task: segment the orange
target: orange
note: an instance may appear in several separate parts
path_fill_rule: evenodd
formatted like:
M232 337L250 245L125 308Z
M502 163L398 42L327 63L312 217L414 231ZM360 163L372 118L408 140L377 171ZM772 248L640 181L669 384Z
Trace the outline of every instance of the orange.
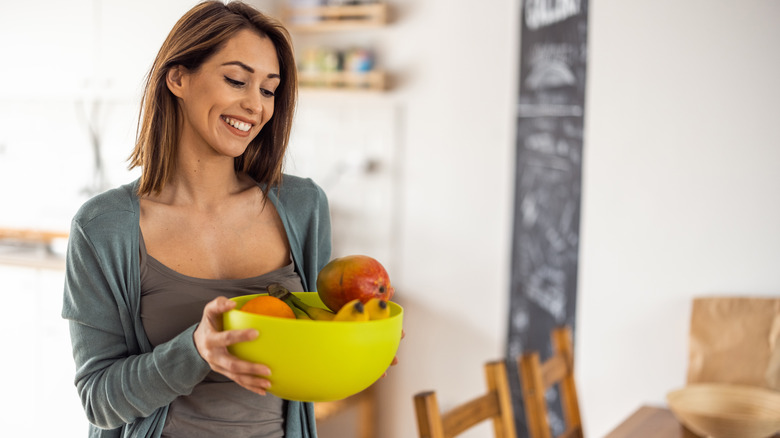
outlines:
M296 317L292 309L281 299L267 295L261 295L250 300L243 305L240 310L262 315L287 318L296 319Z

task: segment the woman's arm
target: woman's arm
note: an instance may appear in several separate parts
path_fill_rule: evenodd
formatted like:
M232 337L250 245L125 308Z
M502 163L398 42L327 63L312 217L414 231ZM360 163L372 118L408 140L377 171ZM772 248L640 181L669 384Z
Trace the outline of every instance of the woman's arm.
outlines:
M97 245L94 240L108 242L122 238L123 229L111 229L111 220L107 226L95 229L94 221L90 222L90 231L95 232L97 239L92 238L78 221L74 220L69 240L66 269L63 317L69 320L73 354L76 365L75 383L89 421L100 428L111 429L149 415L159 408L165 406L178 396L189 393L208 373L209 367L198 353L193 340L194 326L150 352L142 353L135 332L136 322L125 294L141 292L126 290L128 282L123 279L127 274L128 257L121 257L121 250L112 251Z

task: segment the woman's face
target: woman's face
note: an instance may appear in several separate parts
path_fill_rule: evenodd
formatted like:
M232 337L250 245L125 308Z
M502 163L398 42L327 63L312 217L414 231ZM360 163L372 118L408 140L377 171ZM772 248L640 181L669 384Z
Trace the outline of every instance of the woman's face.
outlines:
M181 146L192 147L210 154L233 157L240 156L274 113L274 94L280 83L280 70L275 47L269 38L260 36L253 31L242 30L233 37L194 73L180 67L169 72L168 82L170 90L180 98L183 121Z

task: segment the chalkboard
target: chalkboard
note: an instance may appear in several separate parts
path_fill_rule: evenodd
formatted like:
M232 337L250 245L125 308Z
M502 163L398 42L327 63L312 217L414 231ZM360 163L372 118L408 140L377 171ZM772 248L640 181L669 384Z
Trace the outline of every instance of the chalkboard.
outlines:
M527 350L539 351L543 361L551 355L550 332L554 327L565 324L576 330L575 318L577 285L586 66L587 52L587 0L526 0L522 9L521 28L520 81L517 114L516 174L510 307L507 354L518 437L528 437L517 367L516 358ZM546 394L550 408L549 418L553 435L560 435L564 430L557 389Z

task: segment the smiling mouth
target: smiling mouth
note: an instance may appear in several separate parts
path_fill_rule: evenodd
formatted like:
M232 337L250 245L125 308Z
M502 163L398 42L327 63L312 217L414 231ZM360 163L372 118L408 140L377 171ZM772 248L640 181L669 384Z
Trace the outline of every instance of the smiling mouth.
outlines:
M248 132L253 125L249 123L244 122L225 116L220 116L224 121L231 126L243 132Z

